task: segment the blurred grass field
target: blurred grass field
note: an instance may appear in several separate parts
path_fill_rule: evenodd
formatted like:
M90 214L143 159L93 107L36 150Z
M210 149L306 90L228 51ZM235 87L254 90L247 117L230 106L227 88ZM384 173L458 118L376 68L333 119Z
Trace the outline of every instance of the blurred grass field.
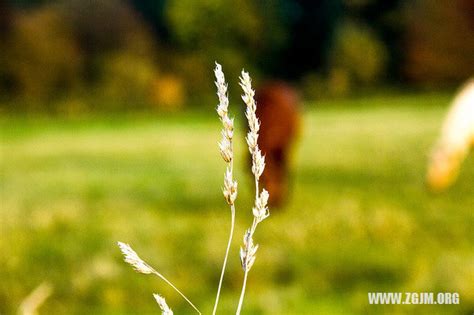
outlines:
M180 297L157 278L137 274L122 260L116 241L127 242L147 261L171 280L205 313L211 312L228 233L230 215L221 193L224 168L217 149L221 126L212 106L207 111L160 115L68 119L1 117L1 138L0 314L13 314L22 300L44 280L54 285L54 293L39 310L42 314L160 314L151 294L155 292L163 294L176 314L191 314L192 310ZM256 263L250 274L244 309L244 314L471 314L474 310L474 155L465 160L459 180L449 191L438 195L429 194L424 187L424 175L428 153L438 134L441 122L451 95L432 95L377 97L307 106L300 142L294 156L293 192L286 209L273 215L258 228L255 238L260 245ZM236 231L220 309L221 315L235 312L242 279L238 253L243 233L251 222L252 182L246 171L244 135L241 127L236 135L238 195ZM460 292L460 305L402 305L368 306L367 292L394 292Z

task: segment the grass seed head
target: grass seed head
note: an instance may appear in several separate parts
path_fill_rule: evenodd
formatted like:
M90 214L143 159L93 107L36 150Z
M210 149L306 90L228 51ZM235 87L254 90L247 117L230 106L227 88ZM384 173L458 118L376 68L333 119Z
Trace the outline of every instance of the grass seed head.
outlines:
M237 182L232 179L232 172L230 168L231 167L228 167L225 173L224 178L224 186L223 191L224 197L227 202L229 205L233 205L237 196Z
M254 245L253 240L252 233L251 229L248 229L244 235L243 241L244 245L245 246L240 248L240 254L241 264L244 271L247 272L251 269L255 261L257 249L258 249L258 245Z
M225 116L227 115L228 109L228 105L229 103L227 93L227 83L225 82L225 78L224 74L222 70L222 66L216 62L216 67L214 70L215 75L216 79L215 84L217 88L217 95L219 99L219 104L217 108L217 112L219 116L221 119Z
M218 145L219 145L219 149L222 157L226 163L230 163L232 161L233 155L232 144L230 140L226 137L224 132L223 131L223 136L221 140Z
M263 189L259 197L256 198L255 206L253 209L253 214L258 223L264 220L265 219L269 216L269 210L267 206L269 195L267 190Z
M162 311L162 315L173 315L173 311L170 309L165 300L165 298L158 294L156 294L154 293L153 295L155 299Z
M258 181L264 170L265 166L265 158L261 153L260 149L258 147L253 151L252 158L252 172Z
M131 265L137 272L144 274L149 274L156 273L156 271L140 258L136 252L127 244L118 241L118 245L121 251L124 256L124 261Z

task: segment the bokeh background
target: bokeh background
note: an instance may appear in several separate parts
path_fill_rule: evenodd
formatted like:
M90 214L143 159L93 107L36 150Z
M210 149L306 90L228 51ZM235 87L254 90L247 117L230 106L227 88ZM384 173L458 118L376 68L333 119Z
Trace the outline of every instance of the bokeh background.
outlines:
M444 114L458 87L474 73L474 5L472 1L334 0L314 1L280 0L257 1L245 0L126 0L79 1L6 0L0 2L0 119L1 129L0 314L15 314L22 300L43 282L52 285L53 293L40 308L40 314L133 314L160 313L150 293L161 292L177 314L193 311L159 279L136 274L122 260L115 241L129 242L140 255L182 289L205 313L211 313L231 217L220 192L224 168L217 149L221 126L214 111L216 102L213 72L214 60L222 64L230 85L231 111L241 123L236 133L237 179L239 183L236 230L221 305L222 314L234 312L243 277L237 253L242 234L251 221L252 181L247 171L243 123L237 78L242 67L249 71L256 85L268 79L283 79L293 84L303 97L301 134L293 156L293 190L288 204L259 226L255 240L261 245L248 284L244 314L471 314L474 310L474 161L472 155L464 162L457 184L442 194L431 194L423 187L427 156L438 135ZM460 292L460 305L407 305L369 306L367 291L419 292Z

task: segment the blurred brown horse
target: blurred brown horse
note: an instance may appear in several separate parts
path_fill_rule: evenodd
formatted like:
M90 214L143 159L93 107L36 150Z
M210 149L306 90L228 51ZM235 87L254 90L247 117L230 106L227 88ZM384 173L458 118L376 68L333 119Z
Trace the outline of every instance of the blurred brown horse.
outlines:
M278 207L282 205L288 196L289 184L289 156L291 148L297 137L300 123L300 115L298 107L299 100L296 91L287 84L283 82L276 81L266 83L256 90L255 98L257 105L256 114L261 123L258 141L258 145L265 157L266 166L261 179L264 188L270 193L269 204L274 207Z

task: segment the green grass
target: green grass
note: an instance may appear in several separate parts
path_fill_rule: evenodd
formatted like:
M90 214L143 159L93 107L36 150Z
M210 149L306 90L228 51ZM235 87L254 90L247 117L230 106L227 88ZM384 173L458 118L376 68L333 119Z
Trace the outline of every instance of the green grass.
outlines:
M121 259L116 241L128 242L145 259L171 280L207 314L211 311L226 243L230 216L221 194L224 165L216 148L221 127L211 107L209 112L103 118L62 119L5 117L1 119L1 141L0 314L13 314L22 299L44 280L54 285L54 293L39 310L44 314L158 314L159 310L153 301L152 292L162 293L176 314L190 314L193 310L159 279L134 273ZM467 314L474 310L474 185L474 159L472 155L465 161L460 178L450 190L436 196L425 191L423 179L428 152L437 135L449 98L445 94L362 99L318 104L305 112L301 138L294 155L293 193L287 207L269 218L259 228L255 237L260 246L256 263L250 274L244 309L245 314ZM252 182L247 172L242 129L236 135L238 195L236 232L225 282L220 314L235 312L242 279L238 251L243 232L251 222ZM411 292L460 292L460 305L440 306L418 305L369 306L367 300L368 291Z

